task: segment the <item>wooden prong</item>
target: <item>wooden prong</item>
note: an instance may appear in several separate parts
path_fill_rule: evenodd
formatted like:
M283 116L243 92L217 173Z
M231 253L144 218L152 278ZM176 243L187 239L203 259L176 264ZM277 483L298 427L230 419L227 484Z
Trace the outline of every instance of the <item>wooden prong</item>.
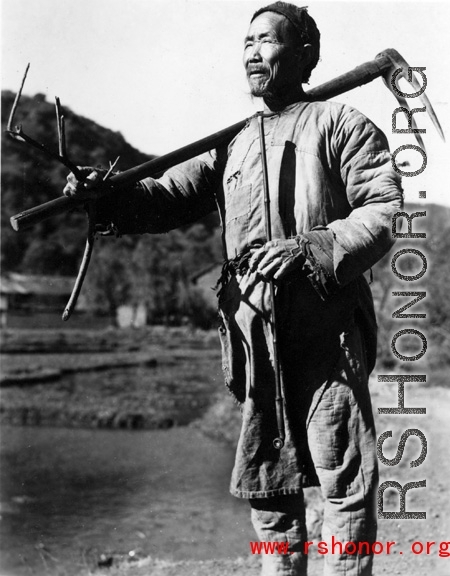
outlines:
M110 161L110 166L108 170L103 179L103 181L107 180L107 179L110 175L114 169L118 162L120 158L120 156L118 156L112 165Z
M13 132L13 126L14 116L21 96L23 88L28 72L30 65L28 62L21 84L20 88L17 94L16 95L10 115L7 126L7 130L11 132L12 130Z
M58 138L59 152L60 156L64 157L64 148L63 137L61 127L61 112L60 99L57 97L55 97L55 106L57 125Z
M58 129L59 153L57 154L22 131L22 125L13 127L14 116L17 108L30 65L28 64L24 74L20 88L16 96L10 115L6 131L9 135L15 139L23 142L39 150L48 156L60 162L73 172L78 179L82 180L82 175L78 168L67 158L65 148L65 134L63 117L60 112L60 103L58 98L56 98L56 110Z
M87 203L87 211L89 220L87 240L86 242L85 249L80 267L71 295L66 307L62 315L62 320L67 322L74 310L83 285L94 248L95 235L96 206L94 200Z
M62 158L67 159L66 145L65 136L65 118L62 112L60 101L59 97L55 97L56 114L58 135L59 153Z
M60 119L60 123L61 141L61 147L60 154L65 158L67 158L66 146L65 127L65 118L63 114Z
M67 321L74 311L88 268L94 246L94 238L90 233L87 239L84 253L82 261L70 298L68 303L62 315L62 320Z

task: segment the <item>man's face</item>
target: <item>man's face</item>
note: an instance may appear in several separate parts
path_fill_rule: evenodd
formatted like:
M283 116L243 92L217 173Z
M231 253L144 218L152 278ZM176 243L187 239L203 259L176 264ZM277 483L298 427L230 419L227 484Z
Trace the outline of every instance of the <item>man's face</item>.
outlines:
M245 42L243 61L246 71L251 94L259 97L276 96L296 88L300 88L303 69L301 58L296 46L293 27L285 17L279 14L271 12L263 12L251 24Z

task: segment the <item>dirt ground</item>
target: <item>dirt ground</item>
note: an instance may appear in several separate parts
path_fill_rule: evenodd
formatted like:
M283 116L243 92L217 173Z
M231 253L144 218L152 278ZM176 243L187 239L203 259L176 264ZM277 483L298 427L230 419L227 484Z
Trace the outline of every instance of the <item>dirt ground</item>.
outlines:
M407 429L415 429L423 433L427 442L426 457L420 466L411 468L408 463L417 459L421 453L422 445L418 438L413 436L407 440L404 453L398 465L388 466L380 463L380 483L390 480L404 485L409 482L427 481L425 487L409 490L406 497L406 511L426 512L426 519L397 520L393 519L380 519L379 524L378 540L386 551L386 542L395 542L389 555L382 553L376 556L373 576L394 575L399 574L407 576L448 576L450 572L450 530L448 497L447 493L450 475L449 441L450 423L447 413L450 402L450 391L441 387L420 384L406 383L405 388L405 407L417 407L426 408L426 415L376 415L378 435L391 430L393 438L388 438L383 446L383 455L390 460L395 457L401 434ZM248 555L248 557L222 560L174 562L148 558L133 563L127 562L100 572L109 576L233 576L239 575L254 576L259 574L260 558ZM397 406L397 383L379 383L374 379L371 384L374 409ZM322 574L323 560L316 552L309 557L309 576L318 576ZM399 511L398 497L393 490L386 490L384 498L384 511ZM87 572L79 576L89 576ZM446 542L449 547L446 552ZM442 551L439 557L440 545Z

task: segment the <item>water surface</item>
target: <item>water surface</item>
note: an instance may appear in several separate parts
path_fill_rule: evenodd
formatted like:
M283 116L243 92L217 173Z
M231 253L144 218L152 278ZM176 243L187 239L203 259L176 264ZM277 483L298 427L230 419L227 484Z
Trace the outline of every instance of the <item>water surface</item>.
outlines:
M157 557L177 560L234 557L248 554L248 541L253 538L247 502L238 500L229 495L228 486L234 452L232 448L208 439L195 430L183 427L162 431L90 430L3 426L1 436L1 556L2 576L46 576L55 573L73 574L104 552L127 553L134 550Z

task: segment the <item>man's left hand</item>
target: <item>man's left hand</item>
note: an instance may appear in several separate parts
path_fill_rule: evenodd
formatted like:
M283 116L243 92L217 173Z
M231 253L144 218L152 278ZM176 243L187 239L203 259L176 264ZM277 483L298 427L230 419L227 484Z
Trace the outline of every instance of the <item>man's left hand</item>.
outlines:
M301 268L306 260L296 239L289 239L287 240L272 240L254 252L249 262L249 268L252 272L256 271L267 280L273 279L275 280L280 279L293 270Z

